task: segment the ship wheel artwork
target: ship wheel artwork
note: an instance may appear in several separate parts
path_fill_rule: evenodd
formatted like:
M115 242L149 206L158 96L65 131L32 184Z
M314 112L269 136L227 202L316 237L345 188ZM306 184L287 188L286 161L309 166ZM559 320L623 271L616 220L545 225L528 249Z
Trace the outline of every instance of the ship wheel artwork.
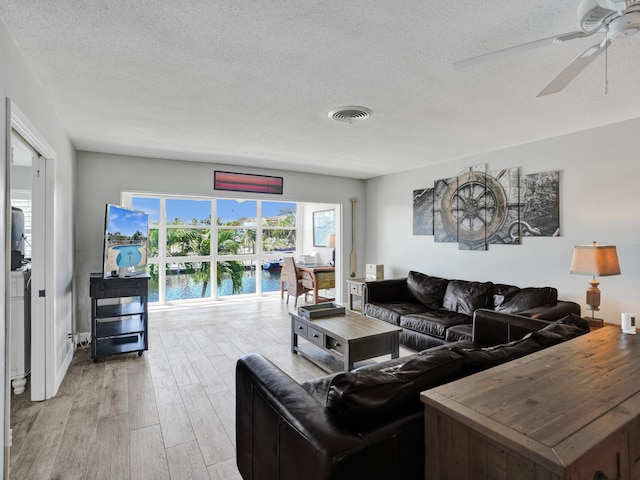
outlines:
M507 197L501 184L492 176L479 171L471 171L458 177L457 182L451 184L443 196L440 210L443 226L447 231L457 236L459 242L474 244L484 242L498 232L504 224L507 217Z
M460 250L486 250L489 244L520 244L523 236L560 236L559 171L547 171L521 176L518 168L513 167L487 172L485 164L466 168L456 177L445 178L434 181L433 186L413 191L413 235L433 235L435 243L458 243Z

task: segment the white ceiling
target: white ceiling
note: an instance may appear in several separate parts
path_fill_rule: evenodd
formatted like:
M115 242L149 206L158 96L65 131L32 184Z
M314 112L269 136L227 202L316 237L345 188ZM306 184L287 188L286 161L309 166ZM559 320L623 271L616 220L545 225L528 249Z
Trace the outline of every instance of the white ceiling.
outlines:
M576 55L599 40L592 37L512 55L461 70L450 68L453 61L549 36L575 31L578 0L499 1L277 0L109 0L1 0L0 13L40 81L76 148L83 150L201 161L368 178L640 117L640 35L613 43L608 52L609 94L603 95L605 54L601 56L561 93L536 99L540 90ZM373 110L372 118L347 125L330 120L327 112L342 105L361 105Z

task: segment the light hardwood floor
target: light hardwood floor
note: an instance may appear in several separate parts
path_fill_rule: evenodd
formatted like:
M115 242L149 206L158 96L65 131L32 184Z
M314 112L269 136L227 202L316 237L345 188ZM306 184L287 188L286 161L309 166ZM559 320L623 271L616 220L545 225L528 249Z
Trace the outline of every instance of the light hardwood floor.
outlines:
M259 351L298 381L325 374L306 360L290 353L290 320L285 302L278 295L253 299L223 301L201 306L185 306L169 308L152 308L150 315L149 349L142 357L132 354L110 357L96 364L92 362L88 350L78 350L56 397L43 402L29 402L29 391L17 396L12 394L12 414L13 444L10 457L10 479L17 480L111 479L115 480L166 479L241 479L235 464L235 362L242 354Z

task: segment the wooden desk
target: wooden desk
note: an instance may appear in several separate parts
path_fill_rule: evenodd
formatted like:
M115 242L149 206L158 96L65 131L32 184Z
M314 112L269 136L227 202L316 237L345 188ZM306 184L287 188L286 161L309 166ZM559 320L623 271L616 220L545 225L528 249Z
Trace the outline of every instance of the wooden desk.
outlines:
M296 265L296 267L301 273L302 279L302 283L305 287L313 289L314 300L313 303L316 304L322 301L331 301L335 298L321 298L319 295L319 289L326 289L335 288L335 267L326 265ZM281 298L284 298L284 285L287 281L286 268L282 267L280 280Z
M429 479L483 480L488 479L611 479L640 479L640 335L623 335L618 327L605 326L591 333L463 379L423 392L421 398L425 404L426 454L426 471Z

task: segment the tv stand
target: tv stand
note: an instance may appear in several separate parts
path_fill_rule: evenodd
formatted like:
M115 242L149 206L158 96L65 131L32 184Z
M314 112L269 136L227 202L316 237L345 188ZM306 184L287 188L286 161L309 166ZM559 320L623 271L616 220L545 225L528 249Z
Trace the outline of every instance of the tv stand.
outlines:
M148 274L122 278L118 277L103 278L101 274L91 274L90 280L91 312L92 319L91 328L91 354L93 361L97 363L100 358L112 355L135 352L140 356L148 349Z

